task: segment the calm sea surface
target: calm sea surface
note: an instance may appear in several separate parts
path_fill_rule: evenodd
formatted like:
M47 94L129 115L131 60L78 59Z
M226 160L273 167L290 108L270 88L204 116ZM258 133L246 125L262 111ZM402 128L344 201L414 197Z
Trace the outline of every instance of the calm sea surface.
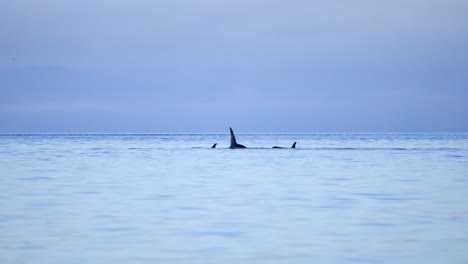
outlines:
M230 150L228 133L199 135L0 135L0 263L58 263L320 263L468 263L468 134L309 134L285 135L237 134L238 142L252 148ZM272 145L290 147L295 140L298 149L271 149ZM209 148L218 142L218 149Z

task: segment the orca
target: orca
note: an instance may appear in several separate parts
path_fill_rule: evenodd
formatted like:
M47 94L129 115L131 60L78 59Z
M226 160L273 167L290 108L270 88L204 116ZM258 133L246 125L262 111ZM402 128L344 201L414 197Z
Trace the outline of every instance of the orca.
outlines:
M216 148L217 144L216 142L211 148Z
M231 141L230 149L245 148L246 148L245 146L237 143L235 137L234 133L231 127L228 129L230 129L230 133Z
M291 147L292 148L296 148L296 143L295 141ZM273 146L275 147L271 147L274 148L282 148L284 147Z

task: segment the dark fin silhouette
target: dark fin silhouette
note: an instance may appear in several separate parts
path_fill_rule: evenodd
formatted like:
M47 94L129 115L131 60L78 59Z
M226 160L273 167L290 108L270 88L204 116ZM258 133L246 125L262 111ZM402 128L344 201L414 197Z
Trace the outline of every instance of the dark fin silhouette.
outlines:
M216 142L211 148L216 148L217 144Z
M281 148L283 147L273 146L275 147L271 147L274 148Z
M231 141L230 148L232 148L236 145L237 145L236 139L233 131L231 127L229 128L230 130L230 137Z
M240 148L246 148L246 147L242 145L237 143L234 133L231 127L230 129L231 143L230 147L231 149Z
M294 142L291 148L296 148L296 142Z

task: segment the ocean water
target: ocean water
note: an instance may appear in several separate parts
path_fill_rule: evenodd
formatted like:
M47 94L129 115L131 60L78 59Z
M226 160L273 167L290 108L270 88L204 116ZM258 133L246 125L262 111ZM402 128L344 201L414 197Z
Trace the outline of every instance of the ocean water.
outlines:
M439 263L468 263L468 134L237 134L238 142L252 148L228 150L229 137L228 133L197 135L145 135L141 134L109 135L80 134L58 135L0 135L0 263L113 263ZM270 149L274 145L288 147L296 140L298 149ZM209 148L218 142L218 149Z

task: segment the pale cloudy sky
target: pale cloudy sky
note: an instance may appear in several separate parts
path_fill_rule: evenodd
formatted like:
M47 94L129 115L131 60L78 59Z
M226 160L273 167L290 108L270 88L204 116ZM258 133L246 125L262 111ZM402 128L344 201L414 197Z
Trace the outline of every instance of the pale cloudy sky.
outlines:
M339 1L218 1L212 0L186 1L53 0L2 0L0 4L0 133L20 132L226 132L229 125L239 132L468 132L468 2L460 0L407 0L377 1L373 0Z

